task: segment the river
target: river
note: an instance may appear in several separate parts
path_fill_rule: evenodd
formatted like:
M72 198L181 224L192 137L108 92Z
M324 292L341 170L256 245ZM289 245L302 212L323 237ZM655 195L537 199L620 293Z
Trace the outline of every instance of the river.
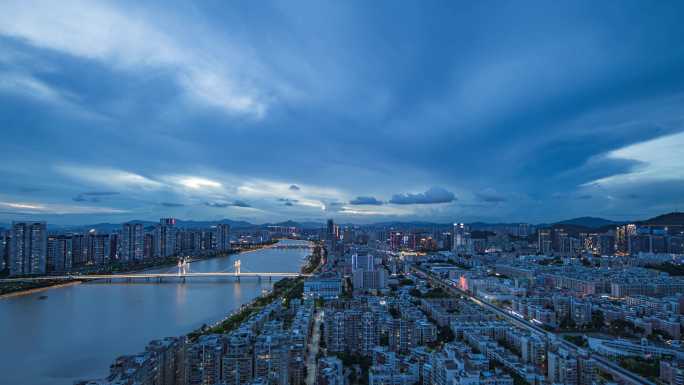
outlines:
M117 356L143 351L148 341L162 337L183 335L205 324L210 324L222 318L228 313L257 296L273 284L266 279L243 278L239 284L231 278L199 278L188 282L90 283L58 288L20 296L0 299L0 383L18 385L72 385L75 380L105 377L108 373L109 366ZM234 255L195 262L190 265L190 272L233 271L233 262L240 258L242 272L297 272L310 250L303 249L263 249ZM149 271L164 272L178 270L175 268L164 268ZM289 244L302 241L281 241Z

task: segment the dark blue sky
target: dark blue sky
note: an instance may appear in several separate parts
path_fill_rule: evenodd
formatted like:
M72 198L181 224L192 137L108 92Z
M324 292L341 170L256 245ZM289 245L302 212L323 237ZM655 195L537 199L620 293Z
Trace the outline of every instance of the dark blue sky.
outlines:
M333 218L361 223L379 220L488 221L548 221L587 215L619 219L641 218L682 208L684 188L684 3L678 1L524 2L399 2L393 1L171 2L3 1L0 12L0 221L28 217L62 224L175 216L186 219L242 219L255 222Z

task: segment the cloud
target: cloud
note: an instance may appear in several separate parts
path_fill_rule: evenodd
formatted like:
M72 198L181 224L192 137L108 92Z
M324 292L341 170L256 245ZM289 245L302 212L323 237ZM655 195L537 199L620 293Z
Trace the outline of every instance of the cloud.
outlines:
M160 204L165 207L173 208L176 207L182 207L186 206L186 205L182 203L166 202L161 202Z
M349 202L349 204L354 205L382 205L383 203L384 202L378 200L374 197L370 196L359 196Z
M293 184L289 186L289 189L293 191L299 191L300 189L300 187L294 184Z
M633 162L633 166L628 171L602 178L586 183L585 185L597 184L607 187L634 184L641 184L666 180L684 180L684 167L682 167L682 159L684 159L684 131L676 134L662 136L658 138L634 144L609 152L600 158L608 160Z
M127 210L105 207L98 207L75 205L52 203L20 202L0 201L0 206L12 212L27 214L110 214L127 213Z
M165 177L173 183L177 184L185 188L196 190L203 189L217 189L223 187L221 183L217 181L202 177L192 176L173 176L169 177Z
M87 192L81 193L76 196L72 200L76 202L100 202L102 197L115 196L121 194L119 192L109 191L95 191L91 192Z
M107 167L71 166L64 165L55 167L57 171L71 178L75 179L96 185L104 185L114 187L123 187L145 189L157 189L163 187L162 183L138 174L122 170Z
M215 208L237 207L244 208L248 208L252 207L250 204L244 201L238 200L233 201L235 202L225 202L221 201L211 202L204 202L205 206Z
M393 195L389 202L393 204L429 204L448 203L456 200L455 194L443 188L437 187L433 187L422 193L406 193Z
M298 201L297 199L281 198L279 198L278 201L281 202L286 206L294 206Z
M22 1L5 1L0 10L0 34L20 39L40 48L45 48L122 69L145 71L150 70L172 74L176 82L188 97L205 105L216 107L231 114L241 114L262 117L267 109L267 98L262 95L262 90L253 84L258 81L258 75L245 69L259 67L248 50L225 42L221 50L215 49L213 55L196 49L195 45L173 33L167 32L157 21L162 19L162 15L155 13L155 17L146 17L145 10L118 7L113 3L67 0L58 4L48 1L34 1L29 4ZM49 98L57 97L50 89L25 79L22 83L27 84Z
M220 208L225 208L230 206L233 204L226 202L206 202L204 203L207 207Z
M487 188L475 194L478 199L485 202L495 203L504 202L507 200L507 197L503 194L498 193L495 189L491 188Z

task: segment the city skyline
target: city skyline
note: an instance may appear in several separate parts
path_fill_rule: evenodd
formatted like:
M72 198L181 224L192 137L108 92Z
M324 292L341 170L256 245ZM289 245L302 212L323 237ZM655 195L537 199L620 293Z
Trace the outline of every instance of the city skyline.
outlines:
M73 1L24 3L9 1L0 5L0 116L4 134L0 146L0 222L41 219L54 224L119 223L134 219L154 220L163 216L197 220L233 219L253 222L322 221L331 216L340 222L429 221L442 223L465 221L548 223L586 215L625 222L683 210L681 197L684 192L682 105L684 50L677 40L684 32L678 17L684 8L677 2L642 2L549 4L541 1L521 9L517 3L408 5L398 10L388 2L185 4L147 4Z

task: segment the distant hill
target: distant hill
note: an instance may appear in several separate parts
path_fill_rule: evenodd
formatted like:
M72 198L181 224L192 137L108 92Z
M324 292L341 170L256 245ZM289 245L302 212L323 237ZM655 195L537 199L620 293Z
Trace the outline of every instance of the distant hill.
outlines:
M270 225L278 226L295 227L301 229L320 229L325 227L325 224L320 222L298 222L290 220L284 222L274 223L267 223L260 226L272 226Z
M673 212L654 217L643 221L637 222L642 225L665 226L684 226L684 213L680 212Z
M616 222L614 221L596 217L590 217L580 217L562 221L554 223L553 225L569 225L590 228L594 229L601 228L607 226L612 226L621 224L624 222Z
M409 221L405 222L397 221L393 221L391 222L384 222L374 223L367 226L373 227L396 228L396 229L409 228L435 228L448 227L453 224L443 224L431 222L419 221Z
M584 232L602 232L612 229L616 226L627 223L634 223L642 225L665 226L684 226L684 212L672 212L641 221L625 221L619 222L597 217L580 217L547 224L536 224L537 228L562 228L572 234ZM299 222L291 220L275 223L254 224L246 221L238 221L225 218L220 220L210 221L177 220L177 227L182 228L206 228L221 223L229 224L234 230L245 230L261 228L265 228L270 225L289 226L307 230L320 229L325 228L325 223L312 221ZM370 224L360 226L365 228L424 229L436 229L451 228L452 223L439 223L423 221L389 221ZM122 223L100 223L84 225L61 225L48 223L49 231L70 232L86 232L92 229L102 233L107 233L121 229ZM496 231L502 228L516 226L521 222L504 223L468 222L472 231ZM157 221L134 220L133 223L141 223L146 227L157 225ZM9 228L11 224L0 224L0 228ZM353 225L351 223L341 225Z

